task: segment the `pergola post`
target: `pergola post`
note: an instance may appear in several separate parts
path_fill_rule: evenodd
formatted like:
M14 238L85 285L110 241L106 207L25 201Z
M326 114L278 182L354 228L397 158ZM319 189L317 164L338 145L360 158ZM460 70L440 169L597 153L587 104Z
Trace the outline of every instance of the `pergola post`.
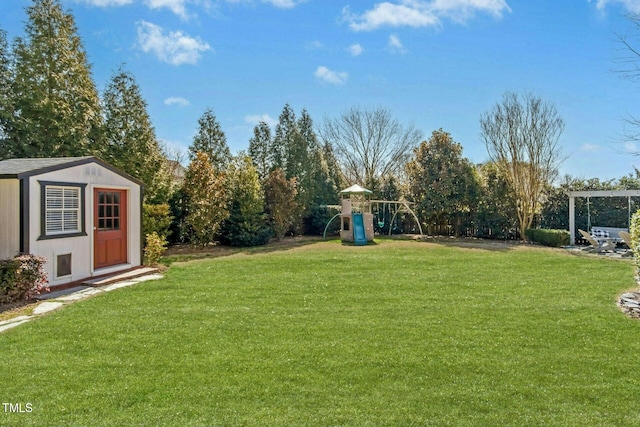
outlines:
M569 198L569 223L570 241L570 245L575 245L575 231L576 233L575 226L575 197L571 196Z

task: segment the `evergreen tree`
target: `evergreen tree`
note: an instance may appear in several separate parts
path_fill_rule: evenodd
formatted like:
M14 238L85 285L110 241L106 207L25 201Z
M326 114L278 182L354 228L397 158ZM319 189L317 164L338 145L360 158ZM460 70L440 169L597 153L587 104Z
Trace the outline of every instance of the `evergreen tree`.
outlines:
M510 235L515 235L515 231L517 227L517 218L514 213L516 208L516 203L507 178L499 167L494 162L487 162L477 167L480 187L480 191L475 215L476 233L479 237L502 238L506 238ZM566 198L565 203L568 212L568 197L563 193Z
M265 185L265 201L267 213L275 236L280 241L289 229L294 224L296 212L298 208L296 203L297 187L295 178L287 179L283 170L277 167L269 176Z
M406 166L409 183L409 192L416 203L419 214L429 225L451 225L455 227L458 235L464 220L468 219L470 212L475 211L478 189L478 184L473 166L467 159L462 157L462 146L453 140L450 134L440 129L433 132L429 140L422 142L414 152L414 157Z
M111 79L103 95L103 102L105 118L104 134L106 145L104 149L105 160L142 181L145 185L145 196L148 202L166 203L168 196L169 179L168 174L164 169L165 165L164 156L156 137L154 129L147 111L147 105L143 98L139 87L133 75L121 67Z
M266 244L271 236L271 231L267 224L264 212L264 193L260 181L258 173L249 156L242 154L231 161L227 170L225 187L228 193L230 217L224 221L221 231L221 239L224 243L236 246L254 246Z
M13 156L26 157L76 156L99 153L101 118L98 94L91 76L90 67L72 15L63 11L59 0L34 0L33 5L27 8L26 39L17 38L14 49L15 59L15 76L12 87L14 111L20 112L11 116L6 125L6 131L9 137Z
M347 181L336 157L334 153L333 146L328 141L321 147L323 162L326 166L327 179L327 183L323 191L323 200L333 200L335 201L330 203L338 203L338 192L347 187Z
M188 168L183 186L187 201L185 224L189 229L192 242L205 246L213 242L218 233L221 224L229 215L225 190L224 173L216 172L213 168L207 154L202 152L196 152Z
M294 144L294 139L297 133L297 127L295 114L288 102L284 107L279 117L279 121L276 126L275 133L269 152L269 160L271 164L271 170L280 168L284 170L288 179L294 176L292 173L294 173L293 165L288 162L288 154Z
M300 119L297 122L295 137L293 139L288 154L288 163L291 176L297 177L299 185L299 202L305 211L315 202L318 189L318 184L321 162L320 154L318 147L317 137L313 128L313 122L307 111L303 108Z
M11 85L12 81L11 70L11 58L6 36L6 31L0 29L0 160L12 157L6 131L7 124L13 114Z
M203 152L207 154L214 170L220 172L225 170L231 158L231 153L227 144L226 137L220 126L212 109L207 108L201 117L198 121L198 132L195 136L192 144L189 148L189 156L192 161L197 152Z
M265 121L260 121L254 128L254 135L249 142L249 154L257 170L260 179L263 183L268 176L271 169L271 165L269 156L269 152L272 142L271 131L269 126Z

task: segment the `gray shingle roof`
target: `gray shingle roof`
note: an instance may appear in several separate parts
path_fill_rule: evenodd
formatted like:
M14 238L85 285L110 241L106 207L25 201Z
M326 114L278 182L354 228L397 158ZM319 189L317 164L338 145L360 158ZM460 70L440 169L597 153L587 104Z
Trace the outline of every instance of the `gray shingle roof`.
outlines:
M85 157L73 157L51 158L25 158L9 159L0 161L0 175L13 176L18 177L18 175L26 174L30 175L40 171L44 172L50 169L57 169L73 163L82 162L93 158L89 156Z
M21 179L30 176L37 175L53 171L94 162L132 181L142 185L142 182L124 172L119 170L95 157L91 156L85 156L83 157L38 158L23 158L9 159L0 161L0 179L15 178Z

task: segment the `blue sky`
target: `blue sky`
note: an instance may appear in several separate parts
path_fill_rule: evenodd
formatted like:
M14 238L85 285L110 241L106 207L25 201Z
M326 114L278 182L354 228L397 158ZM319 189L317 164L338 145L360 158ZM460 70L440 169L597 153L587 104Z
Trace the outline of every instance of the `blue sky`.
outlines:
M640 49L640 28L634 28L625 15L640 11L640 0L578 0L564 1L536 0L391 0L387 1L279 0L62 0L63 7L73 13L92 66L93 77L100 92L121 63L134 74L145 98L158 138L175 148L186 150L197 128L197 121L207 107L213 108L233 152L246 149L254 127L259 119L274 125L285 103L289 103L298 114L305 107L317 125L354 105L388 108L402 123L412 123L427 136L441 127L463 145L464 155L476 163L487 160L486 150L479 138L479 117L501 100L505 91L529 92L555 104L566 125L561 141L567 156L560 173L586 178L616 179L640 167L640 158L626 153L640 148L624 138L625 115L640 115L640 82L621 78L617 72L628 54L617 40L616 34L628 35ZM9 39L22 34L29 0L0 0L0 28L9 32Z

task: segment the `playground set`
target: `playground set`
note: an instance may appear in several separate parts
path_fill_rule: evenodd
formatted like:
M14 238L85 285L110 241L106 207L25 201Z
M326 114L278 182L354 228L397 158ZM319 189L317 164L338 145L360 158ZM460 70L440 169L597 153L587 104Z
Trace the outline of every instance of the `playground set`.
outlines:
M420 223L417 217L406 200L393 201L383 200L371 200L372 193L373 192L356 184L339 192L341 203L338 207L341 211L330 219L325 228L323 236L325 239L327 230L332 222L339 217L341 222L340 237L343 242L352 243L359 247L373 241L376 228L381 231L388 226L390 236L395 229L394 225L398 214L404 212L409 213L415 220L417 231L423 235ZM374 227L374 212L377 220Z

